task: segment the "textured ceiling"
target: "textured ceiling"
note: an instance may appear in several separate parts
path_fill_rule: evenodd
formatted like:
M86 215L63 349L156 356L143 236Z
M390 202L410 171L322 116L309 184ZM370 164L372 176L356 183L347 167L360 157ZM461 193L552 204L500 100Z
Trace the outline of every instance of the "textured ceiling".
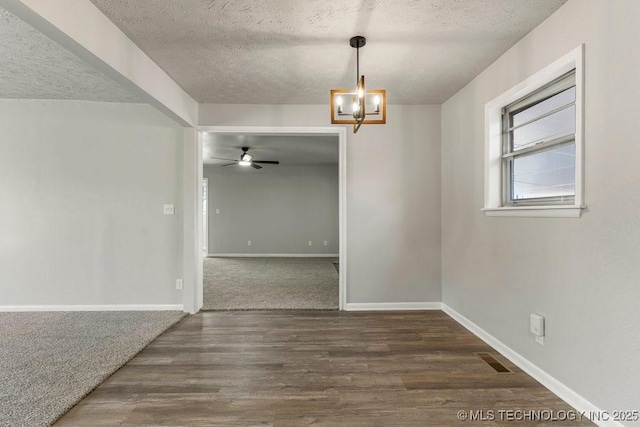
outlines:
M253 155L256 160L278 160L284 165L317 165L338 164L338 138L334 136L312 136L308 135L300 136L287 135L283 136L269 135L209 134L204 134L203 145L203 159L205 164L224 164L228 162L211 159L211 157L218 157L235 160L239 159L242 152L241 147L250 146L249 154Z
M0 98L19 99L66 99L117 102L139 102L135 96L105 75L94 69L77 57L3 8L0 8Z
M361 51L361 70L367 79L369 88L387 88L388 103L403 104L441 103L461 88L522 37L562 5L566 0L217 0L91 0L144 51L197 101L216 103L293 103L306 104L327 103L330 88L349 88L355 85L355 50L349 46L349 38L355 35L365 35L369 41Z

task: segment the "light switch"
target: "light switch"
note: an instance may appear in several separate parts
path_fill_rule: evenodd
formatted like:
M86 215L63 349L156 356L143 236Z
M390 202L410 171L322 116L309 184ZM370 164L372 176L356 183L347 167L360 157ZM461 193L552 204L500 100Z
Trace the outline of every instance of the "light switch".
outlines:
M220 213L219 209L217 209L215 210L216 214L219 214Z
M163 207L163 213L166 215L174 215L175 211L175 208L173 204L165 204Z

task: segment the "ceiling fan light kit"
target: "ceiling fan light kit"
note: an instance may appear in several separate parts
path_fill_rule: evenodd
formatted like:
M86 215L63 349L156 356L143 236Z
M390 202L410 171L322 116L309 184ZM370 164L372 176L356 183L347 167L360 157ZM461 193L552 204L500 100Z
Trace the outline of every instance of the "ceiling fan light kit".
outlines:
M229 161L230 163L223 164L218 166L230 166L234 165L245 166L250 166L256 169L263 169L259 164L266 164L279 165L280 161L264 160L253 160L253 156L247 153L250 147L241 147L243 152L240 157L240 160L235 160L223 158L211 157L212 159Z
M365 75L360 75L359 62L359 49L366 45L366 38L362 36L355 36L350 39L350 46L356 49L356 86L355 90L342 89L331 89L331 124L353 124L353 133L357 132L362 124L386 124L386 90L382 89L374 89L367 91L365 84ZM350 100L352 105L346 106L345 104Z

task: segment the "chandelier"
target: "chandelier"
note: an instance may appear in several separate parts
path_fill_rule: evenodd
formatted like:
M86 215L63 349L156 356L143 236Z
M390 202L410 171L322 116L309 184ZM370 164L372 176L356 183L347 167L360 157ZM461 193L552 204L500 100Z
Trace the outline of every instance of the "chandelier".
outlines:
M374 89L367 91L365 85L365 75L360 75L359 60L359 49L366 45L366 38L362 36L355 36L350 39L350 46L356 49L356 90L336 89L331 90L331 124L353 124L353 132L356 133L362 124L386 124L386 91L382 89ZM351 105L346 105L349 101Z

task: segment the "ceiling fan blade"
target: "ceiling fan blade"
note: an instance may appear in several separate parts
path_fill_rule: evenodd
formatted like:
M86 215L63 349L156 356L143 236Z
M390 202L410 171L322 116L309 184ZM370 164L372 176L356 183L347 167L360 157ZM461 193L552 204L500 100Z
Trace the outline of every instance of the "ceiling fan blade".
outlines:
M234 163L230 163L219 165L216 166L226 167L224 166L236 165L237 163L235 162Z
M220 160L224 160L232 162L237 162L237 160L231 159L221 158L213 157L209 157L212 159Z
M278 161L265 161L253 160L253 163L268 164L273 164L277 165L281 163Z
M252 162L251 164L251 168L252 167L256 169L262 169L262 167L256 164L254 163L256 162Z

